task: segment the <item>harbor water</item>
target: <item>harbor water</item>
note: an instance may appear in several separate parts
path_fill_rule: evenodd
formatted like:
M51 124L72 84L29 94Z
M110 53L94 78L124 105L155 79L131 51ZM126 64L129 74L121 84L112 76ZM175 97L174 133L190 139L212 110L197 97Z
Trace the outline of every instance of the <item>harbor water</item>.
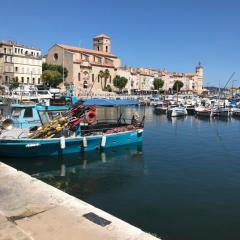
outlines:
M31 159L0 159L2 161L12 166L46 182L66 192L118 217L146 231L167 240L174 240L183 239L187 240L214 239L222 240L229 239L240 239L240 210L239 206L240 198L240 150L239 146L240 120L236 119L199 119L193 116L189 116L181 118L168 118L164 115L155 114L152 107L147 107L146 112L144 139L142 144L124 146L107 150L103 152L98 151L90 153L67 156L61 159L53 158ZM127 108L123 110L127 113L134 112L137 108ZM109 109L104 114L113 115L113 110Z

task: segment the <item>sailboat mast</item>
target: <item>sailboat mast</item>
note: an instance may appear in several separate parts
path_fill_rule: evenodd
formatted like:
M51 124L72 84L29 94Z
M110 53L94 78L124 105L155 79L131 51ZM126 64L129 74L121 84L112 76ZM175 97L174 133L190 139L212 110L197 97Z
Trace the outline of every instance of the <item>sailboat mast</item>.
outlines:
M218 108L220 105L220 79L219 81L219 90L218 103Z
M178 104L178 82L177 84L177 106Z
M62 74L63 88L65 87L65 83L64 72L64 63L65 65L64 58L64 48L61 49L63 49L62 54L62 60L63 58L62 63L62 67L63 69Z

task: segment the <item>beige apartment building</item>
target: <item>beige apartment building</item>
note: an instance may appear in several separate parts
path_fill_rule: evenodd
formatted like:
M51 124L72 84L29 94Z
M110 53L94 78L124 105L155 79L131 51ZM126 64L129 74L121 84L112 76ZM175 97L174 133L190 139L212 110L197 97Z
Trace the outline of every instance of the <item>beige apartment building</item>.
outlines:
M203 68L199 62L199 64L196 68L195 72L189 73L168 72L165 70L159 71L159 76L164 82L163 90L166 91L170 91L172 88L176 80L181 81L183 82L183 86L181 89L182 92L194 93L201 94L203 90Z
M68 76L66 79L66 83L74 83L74 95L79 96L89 94L100 94L107 93L103 91L106 80L106 85L110 85L113 90L113 78L117 75L117 71L121 64L120 59L115 55L111 53L111 38L103 34L102 34L93 38L93 49L88 49L71 46L60 44L56 44L50 48L47 55L46 62L50 64L61 65L68 69ZM104 71L107 69L111 75L106 79L101 77L100 71Z
M121 70L131 73L131 80L130 88L129 92L148 92L154 89L153 83L155 78L161 78L164 82L162 90L170 93L172 89L175 82L178 80L183 82L183 88L180 90L187 93L194 93L201 94L203 90L203 68L200 63L196 68L196 71L192 73L185 73L169 72L165 70L146 68L137 68L125 67Z
M17 43L13 41L2 41L0 44L0 84L9 85L13 78L17 79L20 84L30 84L37 85L41 84L42 66L42 61L41 52L39 49L30 47Z

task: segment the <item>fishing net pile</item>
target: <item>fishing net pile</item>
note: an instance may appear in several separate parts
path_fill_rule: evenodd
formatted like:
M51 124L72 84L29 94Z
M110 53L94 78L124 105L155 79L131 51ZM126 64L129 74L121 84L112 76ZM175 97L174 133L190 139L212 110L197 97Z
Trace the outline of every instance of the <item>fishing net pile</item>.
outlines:
M50 138L59 137L59 135L69 135L69 133L73 133L76 129L77 126L81 123L88 123L90 126L96 119L96 105L84 106L83 107L82 103L79 103L75 105L75 106L65 113L52 120L47 124L39 127L34 131L33 131L29 134L29 138L35 139L42 138Z

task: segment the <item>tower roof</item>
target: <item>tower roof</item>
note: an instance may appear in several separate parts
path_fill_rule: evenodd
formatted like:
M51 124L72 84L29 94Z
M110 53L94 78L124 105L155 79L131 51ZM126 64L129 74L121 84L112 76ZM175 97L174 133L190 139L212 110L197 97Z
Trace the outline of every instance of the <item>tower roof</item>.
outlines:
M117 56L113 55L113 54L100 51L93 50L91 49L87 49L71 46L60 44L55 44L65 49L66 50L73 52L76 52L83 53L96 55L108 57L117 58Z
M201 64L201 62L199 62L197 67L195 68L203 68Z
M102 34L95 36L94 39L98 39L105 38L110 39L110 37L104 34Z

